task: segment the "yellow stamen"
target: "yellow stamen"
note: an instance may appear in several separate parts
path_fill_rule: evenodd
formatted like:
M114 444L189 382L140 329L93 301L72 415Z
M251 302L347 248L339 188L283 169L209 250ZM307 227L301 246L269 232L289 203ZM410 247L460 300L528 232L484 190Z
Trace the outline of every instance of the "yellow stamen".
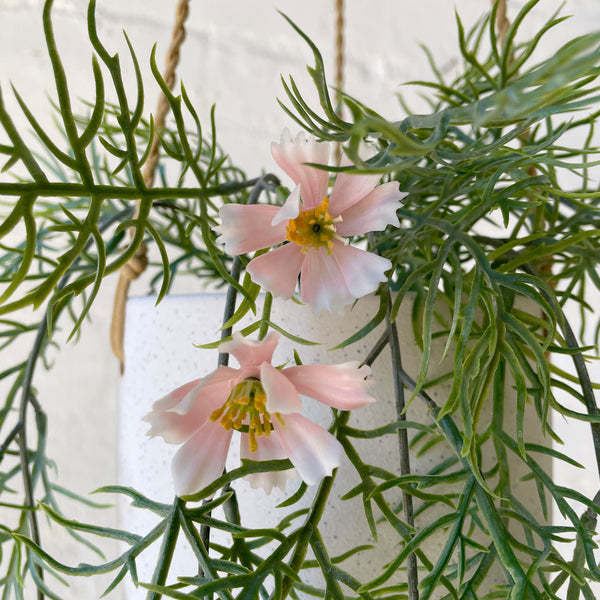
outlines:
M234 429L240 431L247 431L249 448L251 452L256 452L258 448L257 438L263 435L268 438L272 431L271 416L266 409L266 394L259 380L255 379L247 379L236 385L223 405L211 413L210 421L219 421L225 430ZM279 413L274 414L283 425L283 419Z
M339 240L345 242L336 232L335 223L342 221L341 216L333 218L328 211L328 204L329 200L326 196L320 205L311 210L303 211L294 219L289 220L286 230L287 234L286 239L301 246L303 253L307 253L311 248L318 249L322 247L326 249L327 253L331 253L334 238Z

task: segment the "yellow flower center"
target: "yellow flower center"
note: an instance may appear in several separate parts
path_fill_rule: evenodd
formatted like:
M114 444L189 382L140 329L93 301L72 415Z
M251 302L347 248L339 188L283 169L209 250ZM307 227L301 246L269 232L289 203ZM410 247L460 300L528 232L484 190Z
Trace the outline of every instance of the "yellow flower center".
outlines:
M311 210L303 211L294 219L290 219L286 230L287 232L286 239L297 244L302 247L302 252L307 253L310 248L318 249L324 246L329 254L333 247L333 238L342 240L336 233L335 224L343 219L339 216L334 218L328 213L328 204L329 200L326 196L320 205Z
M264 436L269 437L272 428L270 415L266 409L266 394L260 381L256 379L248 379L236 384L225 403L211 414L210 420L219 422L226 430L233 429L240 431L247 432L249 437L249 447L251 452L255 452L258 448L257 437ZM283 420L279 413L274 414L283 425Z

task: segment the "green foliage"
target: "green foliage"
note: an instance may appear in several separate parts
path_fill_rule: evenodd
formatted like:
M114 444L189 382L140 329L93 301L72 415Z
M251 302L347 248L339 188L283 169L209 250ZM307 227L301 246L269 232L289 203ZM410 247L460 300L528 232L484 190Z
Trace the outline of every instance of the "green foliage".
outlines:
M64 138L54 141L15 90L16 98L37 139L31 144L17 129L0 96L0 120L7 142L0 146L8 175L1 181L0 346L8 358L0 374L8 389L0 415L0 492L13 500L16 489L22 501L1 504L15 511L17 525L0 529L3 598L21 598L23 581L31 579L43 595L60 598L43 576L113 574L107 593L128 576L148 592L148 597L295 598L302 594L325 598L411 598L411 584L420 581L420 598L485 599L554 599L562 587L570 600L593 597L588 583L600 580L593 538L600 501L555 484L545 465L551 459L577 464L568 454L553 448L549 410L590 423L600 465L600 420L585 354L591 350L582 339L593 313L584 296L590 285L599 291L600 218L595 178L600 159L592 141L597 117L600 33L575 38L539 63L529 64L541 38L564 20L556 14L531 40L517 42L519 26L540 0L532 0L519 12L502 45L495 32L495 8L468 33L456 16L463 63L460 75L448 83L431 61L436 80L413 82L424 89L430 110L389 122L351 96L342 97L352 119L341 119L330 97L321 54L307 35L291 24L313 52L314 66L309 68L321 105L311 108L292 78L283 82L288 115L320 139L341 142L354 164L339 171L382 174L410 193L399 212L401 225L362 240L394 264L389 282L380 287L378 313L338 347L350 346L376 330L383 333L363 362L372 365L386 346L400 359L394 321L409 296L413 301L413 332L421 354L421 368L413 380L395 359L397 420L362 430L352 426L347 413L335 413L332 427L360 481L341 501L359 498L374 541L388 529L397 541L396 553L366 581L357 581L346 561L370 553L370 543L332 557L319 525L336 477L326 478L306 506L306 485L284 504L292 509L274 528L252 529L242 524L232 483L251 472L289 469L290 461L246 462L191 498L164 505L127 488L114 486L100 491L129 497L136 508L154 513L159 521L150 531L139 534L79 522L63 514L61 497L75 495L53 484L45 445L47 430L43 399L35 398L34 368L45 359L57 324L77 334L103 283L148 243L161 259L152 268L151 291L163 299L176 276L184 273L229 286L231 301L222 330L225 337L251 312L257 317L242 332L278 330L299 344L311 343L271 321L269 294L260 315L256 314L259 288L243 270L247 256L233 261L217 246L213 230L221 203L273 202L278 183L274 175L248 180L217 146L214 112L207 137L183 85L179 96L169 90L151 56L152 72L172 111L172 124L157 132L152 118L144 118L144 94L137 58L128 40L137 89L133 102L125 90L120 60L103 46L96 29L95 0L90 1L88 21L96 95L86 116L74 115L68 81L54 40L51 0L45 2L43 26L56 84L56 108ZM37 519L40 513L90 547L95 535L123 541L123 553L96 564L69 565L50 555L36 537ZM368 463L362 453L364 442L411 432L411 453L443 447L450 453L426 473L401 473L396 465ZM451 392L439 406L428 392L438 382L430 375L434 342L454 361L444 379L452 380ZM200 568L167 585L175 544L185 538ZM136 559L153 544L161 544L158 564L151 582L138 581ZM161 185L147 187L142 174L156 132L163 158L157 170ZM405 405L423 401L434 418L429 424L406 420ZM538 493L538 506L524 506L513 464ZM584 325L577 336L565 316L565 306L578 304ZM21 323L17 311L25 307L44 308L40 322ZM552 365L553 354L571 356L576 377ZM303 583L302 569L321 569L323 588ZM560 389L582 404L579 412L562 406L555 396ZM34 337L31 354L15 357L11 348L27 337ZM363 162L357 151L365 139L377 145L377 155ZM495 568L501 568L506 584L491 589L485 577ZM564 528L551 524L553 503L570 523ZM546 433L545 446L528 440L531 427ZM210 542L209 530L225 533L228 544ZM441 535L442 547L435 555L426 542ZM390 499L393 490L404 493L401 507ZM417 525L406 515L409 503L414 503ZM574 134L585 141L581 148L568 145ZM533 407L538 422L527 424L528 407ZM428 518L433 506L444 511L441 517ZM573 510L573 500L586 507L582 515ZM397 572L405 570L407 583L397 583ZM106 100L107 88L118 99L114 105Z

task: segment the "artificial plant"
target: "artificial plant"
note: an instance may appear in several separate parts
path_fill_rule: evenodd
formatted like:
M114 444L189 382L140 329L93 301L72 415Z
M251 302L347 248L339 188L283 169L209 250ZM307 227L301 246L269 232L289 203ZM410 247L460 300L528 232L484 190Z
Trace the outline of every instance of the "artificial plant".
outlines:
M38 597L60 598L64 588L47 575L84 576L114 572L108 591L130 576L150 597L285 598L301 594L329 598L560 598L594 598L589 582L600 581L594 538L599 500L557 485L539 457L574 463L568 448L554 449L550 412L590 423L596 461L600 465L600 424L587 357L597 345L598 324L585 296L590 288L600 289L596 263L600 246L595 128L598 115L599 32L575 38L538 63L532 59L539 41L565 19L555 14L531 40L520 40L519 27L541 0L527 2L503 37L496 31L496 6L468 33L456 18L463 65L455 79L447 82L432 61L433 80L419 81L431 109L415 115L399 100L397 120L388 121L350 95L340 95L347 119L332 101L320 52L307 35L292 24L312 52L311 76L321 104L312 107L292 78L284 79L283 108L300 127L323 143L340 143L348 160L340 166L308 165L311 169L337 171L337 177L376 175L407 193L396 213L398 224L353 239L392 265L376 293L380 308L355 335L338 343L349 347L382 324L383 335L361 362L369 366L388 345L395 361L397 420L373 429L352 428L346 411L333 411L330 429L360 477L360 485L346 494L363 498L365 518L376 533L375 511L397 535L397 552L367 581L356 580L344 560L362 547L332 558L318 528L336 472L321 480L313 503L290 520L286 512L279 527L252 531L239 521L232 481L254 474L291 468L289 460L248 461L189 496L175 497L172 505L161 504L123 485L105 489L130 497L138 508L159 514L160 523L145 535L78 522L62 512L61 497L70 493L53 482L46 450L45 399L35 395L35 378L58 322L77 334L105 278L123 268L143 242L156 248L160 261L152 266L159 300L169 293L171 281L182 272L230 287L224 334L228 338L244 316L254 314L244 336L280 327L270 319L271 293L257 311L260 286L245 269L252 256L230 257L216 237L221 205L281 205L288 196L275 175L248 178L217 145L215 118L204 129L183 85L177 93L168 89L151 55L152 72L171 109L172 119L159 133L162 154L160 186L147 187L141 174L155 131L153 118L145 112L142 79L133 46L129 58L136 74L137 95L127 94L120 59L105 47L96 29L95 0L89 3L88 21L96 95L85 115L74 114L69 84L54 38L51 0L46 1L43 14L44 31L56 84L54 99L64 137L56 140L40 125L17 90L15 96L35 136L23 132L0 99L1 152L6 158L0 189L2 253L0 259L4 404L0 414L1 502L16 518L0 532L3 598L23 598L23 587L37 586ZM127 546L122 554L99 564L68 564L48 552L36 526L43 514L90 545L93 536L115 537ZM403 460L412 453L407 442L447 445L453 456L427 473L407 473L406 466L365 463L355 441L398 435ZM422 358L419 373L402 370L395 318L409 295L413 305L413 338ZM431 352L434 338L455 355L446 377L453 385L444 403L436 403L428 392ZM508 455L521 462L537 491L537 506L524 506L516 495ZM199 563L194 573L170 573L174 545L185 537ZM162 547L152 581L138 581L135 559L153 543ZM431 424L405 421L405 402L425 402L431 413ZM532 443L526 435L525 406L532 405L546 443ZM436 531L445 537L444 549L435 557L424 550L424 542ZM325 578L322 588L303 583L303 569L320 568ZM15 357L11 350L23 336L34 337L29 355ZM572 305L579 306L583 326L576 332L564 312ZM572 374L553 365L553 356L567 354L573 360ZM448 506L444 518L428 521L427 508L439 504ZM230 533L229 545L211 544L210 529ZM19 308L38 308L38 321L21 323ZM392 487L403 491L402 507L390 504L385 492ZM582 406L578 411L565 407L556 397L564 391ZM552 525L553 504L569 520L566 527ZM489 585L486 575L498 566L504 583ZM292 508L307 489L302 484L287 500ZM504 403L508 386L516 389L516 405ZM294 331L281 331L300 345L304 342ZM373 150L367 158L359 150L366 141ZM225 507L223 520L211 514L219 505ZM404 584L392 579L397 571L405 573ZM259 550L268 543L275 547L267 556ZM586 508L577 513L573 499Z

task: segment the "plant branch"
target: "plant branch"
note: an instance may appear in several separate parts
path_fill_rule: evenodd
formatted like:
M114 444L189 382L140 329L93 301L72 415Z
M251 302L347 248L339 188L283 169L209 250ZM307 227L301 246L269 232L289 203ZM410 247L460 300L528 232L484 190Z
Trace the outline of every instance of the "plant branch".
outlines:
M432 398L423 390L419 387L416 395L422 399L430 411L438 426L459 457L464 466L476 476L477 482L475 493L477 502L487 529L502 563L508 571L513 582L519 589L528 586L527 578L508 541L496 509L490 499L487 491L483 486L480 480L480 474L475 472L475 468L467 459L462 456L463 439L459 430L450 415L446 414L439 419L440 408ZM401 366L396 365L396 376L409 391L414 392L417 388L417 384ZM374 348L378 349L382 346L379 340ZM371 358L373 354L373 350L368 357Z
M592 531L596 531L596 527L598 516L598 511L600 508L600 491L594 496L593 503L597 510L590 506L585 511L581 518L582 527ZM578 535L571 563L573 568L576 573L581 573L584 567L586 555L582 537ZM570 579L566 599L569 600L579 600L581 587L574 578Z
M579 383L581 387L583 400L589 415L596 417L600 416L600 411L596 402L592 382L582 354L578 349L581 347L562 308L554 296L542 287L540 287L540 293L553 308L558 319L559 325L562 331L569 349L573 351L572 358L579 379ZM590 427L592 435L594 447L594 452L597 468L600 475L600 423L596 421L590 421ZM539 274L533 266L528 264L523 266L528 273L540 279Z
M389 335L388 340L390 347L391 353L396 413L397 421L406 421L405 406L404 385L397 373L402 369L401 353L396 323L390 320L390 312L388 308L387 318ZM406 476L411 474L408 436L407 428L398 428L398 436L400 459L400 476ZM418 576L416 555L413 551L407 558L407 570L408 596L409 600L418 600L419 596L418 583ZM414 527L413 503L411 494L402 488L402 502L405 521L410 527Z
M196 199L230 195L256 185L261 178L256 178L248 181L229 181L215 186L203 187L157 187L145 189L133 186L129 187L116 185L94 184L85 184L65 182L16 182L12 183L0 182L0 196L14 197L32 194L40 198L70 197L87 198L91 196L100 200L111 200L115 199L128 200L183 199Z
M332 488L337 469L336 468L331 476L324 478L320 485L308 517L301 529L297 544L289 565L295 573L299 573L305 559L309 544L312 538L313 532L317 527L322 516L330 493ZM281 599L285 599L289 594L293 585L293 581L291 577L285 576L282 584Z
M27 439L27 408L30 403L38 415L42 412L41 407L32 391L33 378L37 362L47 340L50 324L55 322L65 304L56 309L50 305L46 310L45 318L40 323L33 346L26 364L23 379L21 386L22 391L19 409L19 417L18 422L10 435L18 434L18 442L21 467L25 496L25 505L29 508L28 513L30 532L32 539L36 545L40 546L40 538L35 507L34 489L35 483L32 479L29 469L29 461ZM106 218L99 228L100 231L104 231L114 223L119 221L131 214L131 210L127 209ZM71 270L80 261L79 256L72 264L71 269L61 279L55 288L60 289L66 285L71 275ZM37 575L43 580L43 573L40 566L36 566ZM84 250L91 246L93 240L89 240ZM38 599L43 598L43 594L38 589Z
M169 571L177 540L180 526L180 511L184 505L184 501L176 496L171 513L168 519L167 527L165 531L157 565L152 579L152 583L160 586L164 585ZM159 600L163 595L153 591L148 591L147 600Z

